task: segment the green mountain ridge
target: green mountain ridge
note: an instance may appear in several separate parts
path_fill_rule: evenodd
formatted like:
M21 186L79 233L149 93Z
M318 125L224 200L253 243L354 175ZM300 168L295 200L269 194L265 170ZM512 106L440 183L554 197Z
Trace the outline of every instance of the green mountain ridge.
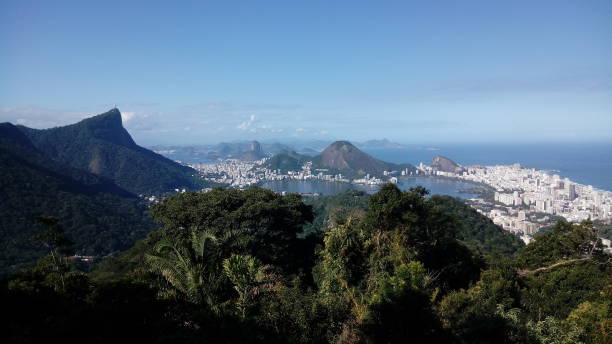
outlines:
M413 171L415 170L414 166L407 164L398 164L390 163L374 158L356 147L347 141L336 141L329 146L320 154L312 159L314 169L329 169L333 172L340 172L350 177L361 177L367 174L374 176L382 176L384 171L398 171L406 169Z
M75 124L43 130L33 129L21 126L18 127L31 141L35 147L47 156L57 161L70 166L87 171L108 179L125 189L133 193L146 195L167 193L179 188L195 190L208 186L205 182L196 177L197 172L189 167L181 165L156 153L137 145L122 125L121 114L118 109L112 109L106 113L85 119Z
M294 151L285 151L275 155L264 163L264 167L274 170L281 170L282 173L286 173L289 171L300 171L303 164L311 159L311 157L304 155L298 153Z
M103 255L128 248L152 228L153 224L146 214L146 206L140 202L135 195L115 185L111 181L93 174L62 164L43 155L18 128L9 123L1 123L0 128L0 214L3 220L0 224L0 274L13 272L20 267L33 262L45 253L43 249L32 244L31 238L42 229L36 222L36 216L53 216L59 219L67 234L75 242L74 249L82 254L93 255Z

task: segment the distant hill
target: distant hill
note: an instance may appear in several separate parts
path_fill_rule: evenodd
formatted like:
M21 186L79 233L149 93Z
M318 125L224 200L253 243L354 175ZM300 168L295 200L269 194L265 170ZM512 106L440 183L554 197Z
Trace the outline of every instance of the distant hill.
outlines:
M223 142L216 145L207 147L207 153L209 158L214 159L237 159L247 161L253 161L261 159L268 156L267 152L264 148L277 151L281 145L279 144L263 145L256 141L244 142L227 143Z
M462 171L463 169L462 167L453 161L445 157L441 156L436 156L432 161L431 167L436 171L449 172L454 173L458 173Z
M295 151L302 155L306 155L312 157L317 155L321 152L311 148L306 147L301 149Z
M406 148L405 146L398 143L392 142L386 139L383 139L379 140L370 140L363 142L354 144L358 147L362 149L375 149L390 148L394 148L399 149Z
M276 154L292 150L293 149L289 146L281 143L276 142L274 143L262 143L262 150L267 154Z
M158 154L137 145L122 125L121 114L118 109L113 109L105 113L89 118L68 126L39 130L20 126L21 131L31 140L35 147L47 156L57 161L95 174L109 179L126 190L138 194L162 194L178 188L199 189L206 186L205 182L196 177L196 171L186 166L181 165Z
M329 146L320 154L312 159L313 164L313 168L328 169L334 171L338 171L350 177L361 176L368 174L375 176L382 176L384 171L399 171L405 169L411 171L415 170L414 166L407 164L396 164L390 163L374 158L360 150L348 141L336 141Z
M299 171L305 162L309 161L311 157L304 155L299 154L294 151L288 152L282 152L275 155L264 163L264 167L274 170L281 170L281 173L286 173L289 171Z
M69 236L74 242L76 251L86 255L103 255L116 251L126 249L152 229L153 223L146 214L147 207L139 201L135 195L119 187L110 181L97 175L68 166L45 156L18 128L9 123L0 123L0 215L2 219L0 223L0 274L14 271L19 267L32 262L44 254L44 250L33 245L31 241L32 236L43 229L36 222L36 217L41 215L57 217Z
M266 155L262 150L261 145L258 141L252 141L249 145L249 150L244 152L241 152L238 156L239 160L250 161L254 161L262 159L267 156Z

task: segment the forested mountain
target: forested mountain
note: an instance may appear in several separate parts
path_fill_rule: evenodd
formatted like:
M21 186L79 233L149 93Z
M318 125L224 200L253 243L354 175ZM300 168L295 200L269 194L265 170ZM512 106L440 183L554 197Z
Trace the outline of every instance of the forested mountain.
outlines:
M281 173L286 173L289 171L300 171L303 164L307 161L311 159L309 156L299 154L294 151L285 151L275 155L264 163L264 167L274 170L281 170Z
M433 160L432 158L431 166L434 171L438 171L455 173L459 173L464 169L460 165L448 158L441 156L436 156Z
M191 168L179 164L149 150L137 145L122 125L121 114L116 108L103 114L85 119L75 124L61 127L40 130L19 126L23 133L29 138L36 148L49 157L59 162L109 179L121 187L136 194L163 194L178 188L197 189L205 187L206 183L196 177L196 171Z
M399 171L405 169L410 171L414 171L414 166L407 164L396 164L390 163L374 158L363 152L347 141L336 141L329 146L320 154L312 159L313 164L313 168L329 169L333 171L337 171L348 176L364 176L367 174L374 176L382 176L384 171Z
M146 208L135 195L119 187L107 179L63 164L49 158L36 148L26 136L16 127L9 123L1 123L0 128L0 215L3 219L0 223L0 274L10 272L25 264L33 262L43 254L44 249L31 241L32 237L43 229L36 221L37 216L52 216L57 217L74 243L74 249L84 255L102 255L129 248L152 228L152 222L145 213Z

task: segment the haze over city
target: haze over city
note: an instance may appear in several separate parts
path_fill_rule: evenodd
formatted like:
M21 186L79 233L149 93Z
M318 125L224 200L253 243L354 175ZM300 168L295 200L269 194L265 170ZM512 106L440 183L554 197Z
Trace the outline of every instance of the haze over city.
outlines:
M403 1L379 3L340 1L213 3L196 1L180 6L167 2L134 1L108 3L3 1L0 5L0 40L4 53L0 55L0 120L37 128L66 125L117 106L122 111L124 125L139 144L192 144L251 139L265 140L364 140L384 137L401 143L612 141L612 3L608 1L416 2Z

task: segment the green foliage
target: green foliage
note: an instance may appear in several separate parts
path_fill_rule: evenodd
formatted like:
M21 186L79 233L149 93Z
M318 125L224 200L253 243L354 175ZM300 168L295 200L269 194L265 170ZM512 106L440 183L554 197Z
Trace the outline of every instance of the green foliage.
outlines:
M323 303L329 308L334 323L341 324L336 340L348 342L366 340L377 342L395 342L409 335L419 341L435 340L444 336L430 303L440 291L436 285L447 289L453 281L452 273L434 269L443 259L432 252L440 252L451 244L461 245L453 240L454 225L452 219L438 214L434 205L424 197L427 193L422 189L415 189L408 192L402 192L392 185L386 185L376 194L371 197L365 219L350 218L342 224L325 232L324 247L320 252L320 262L315 271L315 277ZM472 255L465 257L451 257L457 262L467 258L465 267L455 271L468 279L478 275L478 267L474 265Z
M274 334L274 338L283 338L285 343L327 343L329 338L333 338L339 325L334 322L335 317L321 301L317 293L309 289L305 289L297 278L289 283L278 287L272 297L268 297L261 305L261 309L257 324Z
M221 301L218 296L226 281L222 275L222 269L220 260L223 256L221 241L209 231L192 231L189 239L180 239L173 241L167 239L159 242L156 246L153 253L145 256L146 262L152 271L159 273L168 284L162 289L164 297L178 298L199 305L205 305L217 312Z
M248 310L253 307L264 294L272 291L276 285L280 283L280 277L271 270L270 267L262 266L261 262L252 256L246 255L233 255L223 261L223 267L225 275L229 278L239 296L236 302L236 306L242 319L246 318Z
M582 340L586 343L609 343L612 339L612 300L608 297L602 300L593 302L588 301L582 303L570 313L566 320L567 326L578 330L581 334Z
M564 328L561 322L557 319L553 317L546 317L544 320L533 323L529 323L528 326L536 339L537 343L544 344L580 344L584 343L580 339L581 332L578 328L571 326Z
M512 242L503 240L501 246L474 239L474 246L484 248L492 244L487 269L478 256L457 238L468 232L463 221L481 215L465 212L450 199L427 198L427 191L419 187L405 192L386 184L377 195L349 194L307 201L313 206L305 205L297 195L280 196L264 189L216 190L203 194L187 193L163 200L151 210L162 226L129 250L103 262L88 276L73 269L64 258L64 241L59 220L42 218L49 229L40 236L51 254L40 260L39 264L0 283L0 300L8 313L4 342L40 342L44 340L163 342L262 343L496 343L527 344L608 343L610 338L610 265L592 237L590 224L563 225L535 243L543 247L521 249L515 257L503 252L511 252ZM313 208L322 227L304 237L305 223L313 217ZM551 248L553 253L539 257L544 248Z
M443 297L438 306L438 313L445 328L449 330L461 343L481 342L486 343L490 342L521 343L525 342L525 331L505 317L499 310L509 308L519 304L520 290L520 283L514 269L510 267L499 268L487 270L482 272L480 280L473 286L466 290L462 289L451 292Z
M0 223L0 275L15 272L20 268L32 263L48 252L45 248L34 244L31 239L37 233L43 230L43 226L35 220L40 216L51 216L57 218L64 229L66 234L74 243L74 250L83 255L104 255L131 247L136 240L144 236L154 225L146 214L146 206L140 203L136 197L106 180L92 174L69 167L52 160L41 154L17 128L9 125L0 125L0 214L3 219Z
M304 202L312 207L314 216L312 223L305 226L305 233L321 233L328 229L345 222L348 217L357 213L364 212L367 208L369 196L365 192L353 190L349 190L332 196L324 196L305 198Z
M471 281L477 280L483 262L461 243L455 239L459 226L457 220L450 214L443 211L435 202L426 197L427 191L420 187L414 188L406 192L401 192L394 184L387 184L376 194L371 196L366 217L366 228L375 236L383 232L393 229L401 236L401 245L412 251L415 259L422 262L427 269L436 271L438 282L441 287L454 289L467 286Z
M311 160L309 156L299 154L293 151L289 152L282 152L275 155L265 162L264 166L269 169L276 170L281 170L281 173L286 173L289 171L300 171L303 165L306 161Z
M522 303L533 319L541 319L548 315L563 318L567 317L569 313L581 303L587 301L593 301L599 298L599 291L607 284L607 277L610 273L610 267L592 262L584 261L563 266L534 275L526 276L524 282L526 286L522 293Z
M431 201L441 208L444 212L450 214L456 218L458 225L458 230L455 237L471 249L493 259L498 259L502 256L514 253L520 248L524 246L523 242L516 236L505 231L495 224L488 218L479 214L476 210L458 199L448 196L435 195L431 197Z
M580 224L573 224L562 221L558 221L555 225L552 231L535 236L534 241L519 251L517 258L517 262L521 267L528 268L538 268L565 260L591 257L597 259L605 259L601 244L597 238L597 234L591 222L587 221Z
M249 239L244 248L235 253L257 252L253 255L266 264L271 264L291 270L298 269L303 261L308 259L308 253L302 250L303 245L308 245L308 241L298 238L304 222L311 221L313 217L311 208L303 203L298 195L281 196L269 190L256 187L252 187L244 191L229 189L217 189L204 193L194 193L188 192L166 199L152 207L151 213L156 220L164 224L163 231L166 236L179 238L187 236L191 230L206 229L217 236L229 231L236 231L242 233Z

